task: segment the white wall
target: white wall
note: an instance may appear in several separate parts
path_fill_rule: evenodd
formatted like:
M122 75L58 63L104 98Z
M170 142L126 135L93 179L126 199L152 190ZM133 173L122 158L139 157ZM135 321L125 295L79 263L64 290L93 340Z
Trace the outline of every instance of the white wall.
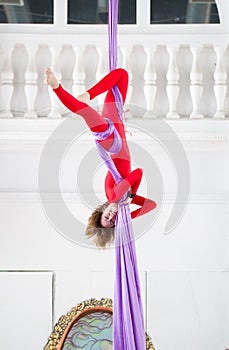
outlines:
M228 142L228 125L227 121L205 121L205 130L201 121L171 121L170 123L182 140L190 164L192 184L189 205L181 221L174 231L168 235L164 235L164 227L171 211L176 190L176 175L168 156L157 142L135 139L153 157L160 168L164 184L165 199L164 204L153 226L141 237L136 240L141 276L145 319L147 330L152 337L157 349L162 350L169 348L179 350L205 350L225 349L229 346L228 331L229 321L228 317L229 301L227 296L229 291L229 242L228 227L229 223L228 186L229 167L227 162ZM1 331L4 335L4 350L12 349L12 343L8 330L15 323L5 319L8 312L13 313L18 321L18 342L23 345L23 349L40 348L45 343L53 324L75 304L91 297L113 297L113 279L114 253L113 249L102 251L72 243L55 230L43 211L37 192L37 178L38 166L42 148L48 135L61 122L54 120L0 120L1 128L0 137L1 141L0 156L1 167L0 180L1 185L0 204L0 248L1 312ZM68 207L74 215L80 215L85 223L90 211L78 196L70 193L77 193L72 173L76 173L80 165L78 161L91 148L91 140L83 141L69 152L64 163L62 173L62 192ZM102 186L95 185L95 191L102 200ZM144 217L134 220L135 229L143 223ZM25 324L31 339L27 343L24 331ZM144 180L140 192L146 191ZM86 186L82 191L88 197Z
M136 240L141 278L146 327L153 340L157 350L224 350L229 347L228 329L229 325L229 187L228 183L229 173L228 157L229 145L228 120L180 120L169 122L183 142L190 163L191 173L191 194L188 208L180 223L170 235L164 235L164 228L171 211L176 189L176 175L168 156L158 144L144 141L142 147L151 154L160 168L164 184L165 200L153 226L140 238ZM39 119L34 120L0 119L0 286L0 328L2 349L9 350L14 346L23 350L40 349L45 344L55 322L75 304L91 297L113 297L113 283L114 250L110 249L103 251L75 244L58 233L48 220L42 208L38 193L38 166L41 152L47 137L60 121ZM138 6L138 26L127 27L119 26L119 42L126 48L129 39L146 47L150 44L196 44L227 45L229 1L217 0L222 21L220 25L149 26L146 20L149 16L149 0L140 0ZM90 27L65 26L63 14L66 14L66 1L55 0L55 26L1 25L1 41L5 47L14 47L9 43L22 42L32 50L46 38L52 48L59 47L59 34L65 34L65 42L85 47L85 37L93 40ZM89 211L76 194L75 176L82 158L91 148L91 140L73 148L67 157L61 179L61 186L66 203L72 212L86 222ZM202 71L206 60L214 65L215 55L212 49L206 48L200 62ZM215 109L215 101L205 98L202 107L204 114L213 113ZM96 37L100 33L102 42L107 40L105 26L97 26L93 32ZM180 52L177 58L178 69L187 56L186 64L190 66L189 53ZM178 110L191 112L190 102L185 105L181 94L178 103ZM103 198L103 187L95 184L94 189L99 198ZM136 219L134 226L141 226L143 218ZM225 107L228 115L229 102L227 93ZM228 74L227 49L225 56L226 70ZM82 191L88 196L86 181ZM141 138L133 140L141 145ZM143 184L141 192L146 190Z

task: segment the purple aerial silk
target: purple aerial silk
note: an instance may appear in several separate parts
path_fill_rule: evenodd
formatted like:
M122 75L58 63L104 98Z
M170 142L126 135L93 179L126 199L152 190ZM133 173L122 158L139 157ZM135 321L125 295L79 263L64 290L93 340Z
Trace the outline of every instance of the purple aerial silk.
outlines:
M113 350L146 350L146 342L141 294L134 238L129 205L119 205L116 219L115 236L116 262L114 288L113 319ZM111 158L109 153L119 153L122 141L112 122L108 119L109 127L104 133L94 133L99 153L102 158L114 177L116 183L120 182L122 179ZM117 32L118 10L118 0L109 0L108 5L109 56L109 64L110 70L115 69L117 64ZM112 90L114 94L117 108L121 121L123 122L122 98L119 90L116 85ZM114 142L109 152L103 148L98 141L106 138L114 131ZM126 199L126 194L121 200Z
M108 33L109 55L109 67L110 71L116 69L117 65L117 34L118 12L118 0L109 0L108 3ZM120 117L120 119L123 123L123 108L122 97L117 85L112 88L112 89L115 99L116 106Z
M113 317L113 350L146 350L146 343L141 295L136 253L131 218L129 204L118 205L118 213L116 218L115 237L116 262L114 288ZM112 174L116 183L120 182L122 178L111 158L109 153L119 153L122 143L122 141L112 121L107 119L109 125L107 130L103 132L93 132L98 150L99 154ZM114 131L114 142L109 151L105 150L98 141L106 139ZM121 201L125 199L127 195L124 195Z

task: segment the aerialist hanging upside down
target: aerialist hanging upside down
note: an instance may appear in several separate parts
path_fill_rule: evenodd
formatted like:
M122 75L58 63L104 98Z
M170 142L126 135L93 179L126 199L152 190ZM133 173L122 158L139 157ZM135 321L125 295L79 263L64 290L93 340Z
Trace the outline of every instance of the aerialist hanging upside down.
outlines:
M51 69L48 68L45 73L45 82L50 85L62 103L72 112L81 115L92 132L97 133L105 132L108 128L110 119L113 122L122 142L121 150L115 154L109 154L112 160L123 180L117 184L109 170L105 179L105 189L107 202L96 208L88 220L88 225L86 231L86 237L94 237L95 244L100 247L104 247L114 240L114 230L116 217L118 209L118 202L128 190L128 198L120 204L125 204L134 203L141 207L131 212L131 219L140 216L152 210L156 207L156 203L149 199L140 196L136 194L141 181L143 172L141 168L136 169L131 172L131 163L129 150L126 139L124 126L120 119L115 103L112 87L117 85L121 94L123 103L125 102L128 84L128 74L126 70L119 68L112 71L95 85L84 93L76 98L63 89ZM89 106L89 101L107 91L104 103L103 110L101 115L95 110ZM98 141L104 149L109 150L114 141L114 131L104 140Z

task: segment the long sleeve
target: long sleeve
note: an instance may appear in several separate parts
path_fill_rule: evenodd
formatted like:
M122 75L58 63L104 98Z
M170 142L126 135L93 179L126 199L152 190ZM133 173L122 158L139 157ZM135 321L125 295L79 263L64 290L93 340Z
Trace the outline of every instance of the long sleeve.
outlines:
M118 202L129 189L131 186L131 192L135 195L140 184L143 172L142 168L138 168L133 171L124 179L117 185L115 183L112 175L109 172L105 180L105 189L107 198L110 203L113 202Z
M141 206L141 207L131 212L131 218L139 217L139 216L143 215L156 208L157 205L156 202L150 199L146 198L136 195L131 202L133 204L135 204Z

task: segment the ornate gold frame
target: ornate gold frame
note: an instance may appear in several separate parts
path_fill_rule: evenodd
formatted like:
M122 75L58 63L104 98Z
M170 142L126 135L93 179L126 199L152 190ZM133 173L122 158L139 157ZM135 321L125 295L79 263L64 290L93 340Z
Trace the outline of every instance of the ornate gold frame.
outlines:
M60 350L64 342L69 331L76 320L86 314L96 310L99 311L104 311L108 312L112 314L113 312L113 304L112 299L107 298L103 298L99 300L92 298L81 303L72 308L67 314L60 317L58 321L54 327L53 331L49 337L47 343L44 348L44 350ZM151 340L150 336L146 334L146 350L155 350Z

